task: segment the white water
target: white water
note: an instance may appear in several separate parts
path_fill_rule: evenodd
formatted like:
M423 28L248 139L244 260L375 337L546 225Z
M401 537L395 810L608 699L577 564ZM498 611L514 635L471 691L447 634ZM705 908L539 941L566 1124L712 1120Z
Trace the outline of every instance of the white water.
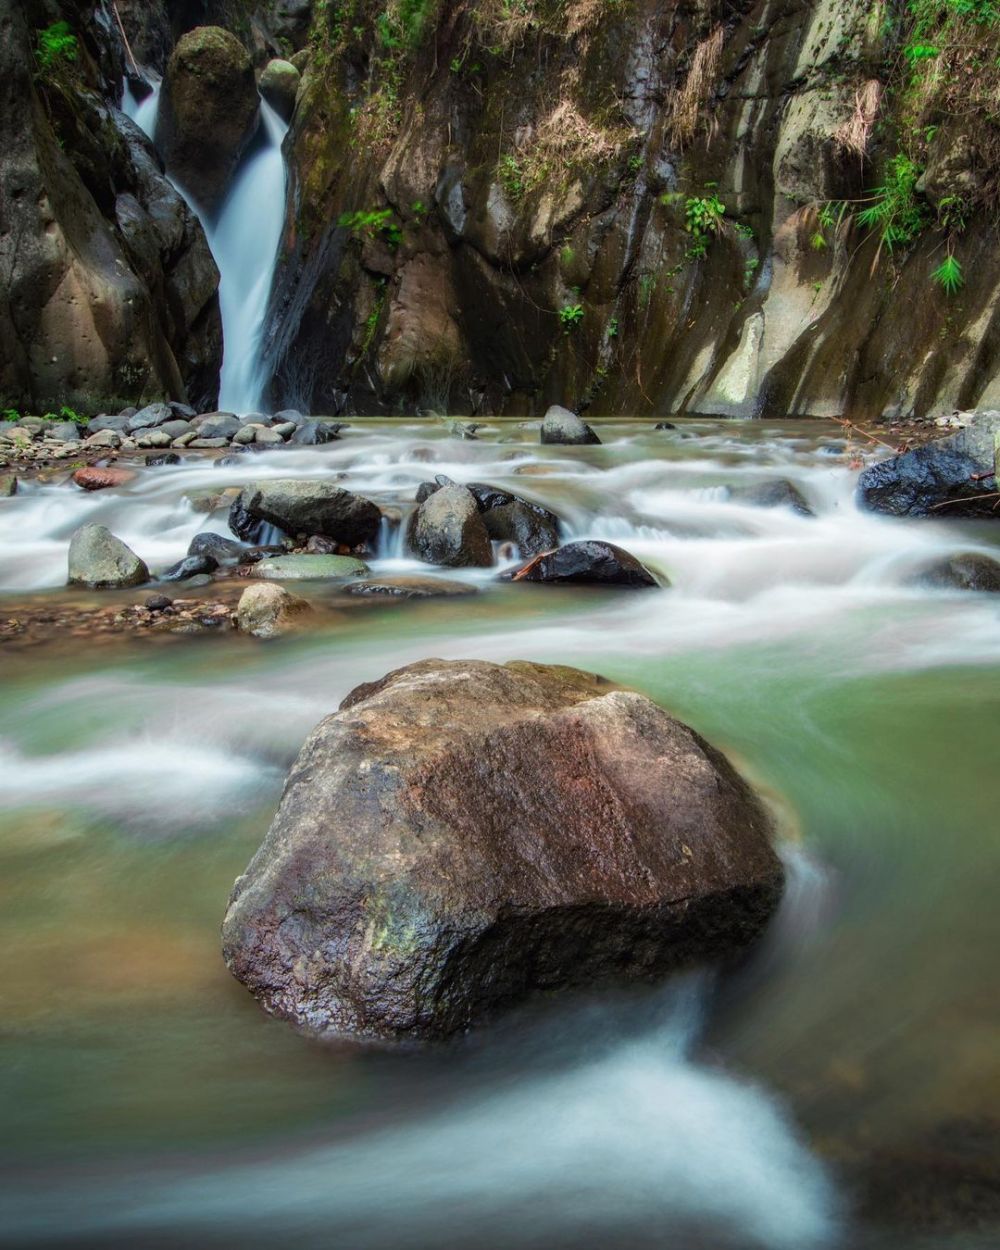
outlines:
M269 381L261 352L261 342L283 226L285 210L286 170L281 148L288 126L265 100L260 101L260 129L234 174L229 192L217 215L207 215L186 194L182 186L173 183L200 219L220 274L220 302L223 328L224 354L220 383L219 409L244 414L260 410ZM156 83L151 94L140 104L127 84L123 109L151 139L154 135L161 87Z

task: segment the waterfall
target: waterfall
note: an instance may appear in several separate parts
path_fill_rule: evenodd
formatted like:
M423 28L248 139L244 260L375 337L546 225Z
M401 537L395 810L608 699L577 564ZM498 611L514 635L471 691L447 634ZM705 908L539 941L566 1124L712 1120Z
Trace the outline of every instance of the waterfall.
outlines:
M269 380L262 359L261 342L284 220L286 184L286 170L281 148L288 126L265 100L261 100L258 132L238 166L220 211L210 216L189 199L183 188L170 180L200 220L220 274L219 292L223 329L224 352L220 383L219 409L245 414L260 409ZM156 81L150 94L140 102L127 82L122 109L152 140L156 126L161 84Z

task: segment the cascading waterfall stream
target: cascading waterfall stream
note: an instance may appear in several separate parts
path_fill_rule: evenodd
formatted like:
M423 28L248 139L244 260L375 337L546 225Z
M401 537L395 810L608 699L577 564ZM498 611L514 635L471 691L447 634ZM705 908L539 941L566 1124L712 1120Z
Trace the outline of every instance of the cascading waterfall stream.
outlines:
M219 409L244 414L260 409L269 380L261 352L261 341L284 220L286 183L286 168L281 149L288 126L268 103L261 99L258 132L236 170L229 192L218 214L210 217L192 201L180 185L170 180L200 220L220 274L220 303L223 327L224 353L220 384ZM152 139L155 132L161 85L158 81L146 99L139 101L127 83L122 109Z

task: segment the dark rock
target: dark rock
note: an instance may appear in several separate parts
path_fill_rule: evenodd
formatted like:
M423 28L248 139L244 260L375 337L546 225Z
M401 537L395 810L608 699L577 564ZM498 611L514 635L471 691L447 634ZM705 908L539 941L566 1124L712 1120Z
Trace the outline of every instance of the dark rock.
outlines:
M167 401L167 405L175 415L178 418L188 422L192 421L198 414L190 405L176 401Z
M88 434L92 434L107 430L120 434L125 432L129 417L123 415L108 415L102 414L93 418L88 422L87 429Z
M308 419L301 412L296 409L285 409L273 414L272 422L276 424L282 424L288 422L300 425Z
M728 487L728 496L731 501L766 508L786 507L802 516L810 517L815 516L804 497L795 485L786 479L774 479L762 482Z
M577 445L598 445L601 441L592 428L580 419L577 415L558 405L548 408L541 427L541 443L546 444Z
M307 420L300 423L288 439L290 443L300 445L321 445L337 440L339 436L339 431L342 427L341 423L316 420Z
M675 424L668 421L660 421L653 427L657 431L666 431L675 430L678 428Z
M242 421L232 414L220 413L205 415L196 422L199 439L214 439L218 438L231 439L242 427Z
M492 508L482 513L486 530L493 541L514 543L522 557L534 556L558 547L560 540L560 527L558 518L553 514L521 500L516 500L510 503Z
M661 584L645 566L623 548L601 541L582 541L567 544L557 550L536 558L509 576L511 580L568 584L580 584L642 588L655 587Z
M255 521L269 523L287 534L323 534L351 548L372 545L376 541L381 524L381 512L370 501L328 482L289 479L256 482L244 488L234 505L230 515L230 526L238 536L252 542L259 541L259 537L248 537L249 524Z
M384 597L398 599L420 599L434 597L452 597L479 593L476 587L463 582L441 578L400 575L352 583L347 588L348 593L363 597Z
M167 582L179 581L214 572L219 565L213 556L205 554L187 556L169 568L158 576L158 580Z
M911 582L936 588L983 592L1000 593L1000 562L987 556L975 553L964 553L940 559L922 569L911 578Z
M859 477L857 499L861 507L898 516L939 516L945 518L978 515L996 517L1000 514L993 510L996 499L971 499L998 489L994 476L995 439L1000 431L1000 411L982 411L974 414L967 426L950 436L877 463L864 470Z
M45 432L47 437L64 442L72 442L79 441L81 437L81 430L73 421L54 423Z
M183 34L170 56L163 81L156 133L157 145L162 152L168 169L198 204L209 210L219 207L241 156L257 128L259 102L251 59L237 37L219 27L200 27Z
M455 485L442 487L421 503L411 517L407 532L407 542L410 549L419 559L428 563L453 567L489 567L493 562L493 554L489 536L473 496L466 488Z
M181 457L176 453L166 452L149 455L145 458L145 463L148 467L169 466L181 464Z
M267 1010L317 1034L403 1039L446 1037L528 994L608 981L656 978L681 965L733 955L759 935L780 898L784 872L770 842L771 822L762 804L719 752L648 699L578 670L534 664L427 660L359 687L309 736L288 779L279 810L263 845L235 885L223 926L223 955L228 966Z
M166 596L162 595L151 595L145 599L145 607L151 611L155 612L159 612L172 607L173 600Z
M297 68L288 61L281 59L274 59L268 63L261 75L258 86L261 95L285 121L289 121L294 112L301 76Z
M228 468L240 465L243 457L249 450L247 446L234 445L229 453L213 461L213 468Z
M218 565L237 563L245 549L238 543L221 535L211 532L200 532L194 536L189 545L187 555L192 556L204 556L213 558Z
M130 418L127 424L128 431L132 432L159 427L174 419L174 414L169 406L164 403L157 403L145 407Z

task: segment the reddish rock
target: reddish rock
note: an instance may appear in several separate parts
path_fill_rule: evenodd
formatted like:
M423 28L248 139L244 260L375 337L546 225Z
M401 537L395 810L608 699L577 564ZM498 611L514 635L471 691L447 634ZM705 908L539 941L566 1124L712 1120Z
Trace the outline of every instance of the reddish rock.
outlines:
M132 481L136 476L135 472L123 468L111 467L100 468L95 466L87 466L77 470L73 475L73 481L84 490L95 491L113 487L121 487Z

